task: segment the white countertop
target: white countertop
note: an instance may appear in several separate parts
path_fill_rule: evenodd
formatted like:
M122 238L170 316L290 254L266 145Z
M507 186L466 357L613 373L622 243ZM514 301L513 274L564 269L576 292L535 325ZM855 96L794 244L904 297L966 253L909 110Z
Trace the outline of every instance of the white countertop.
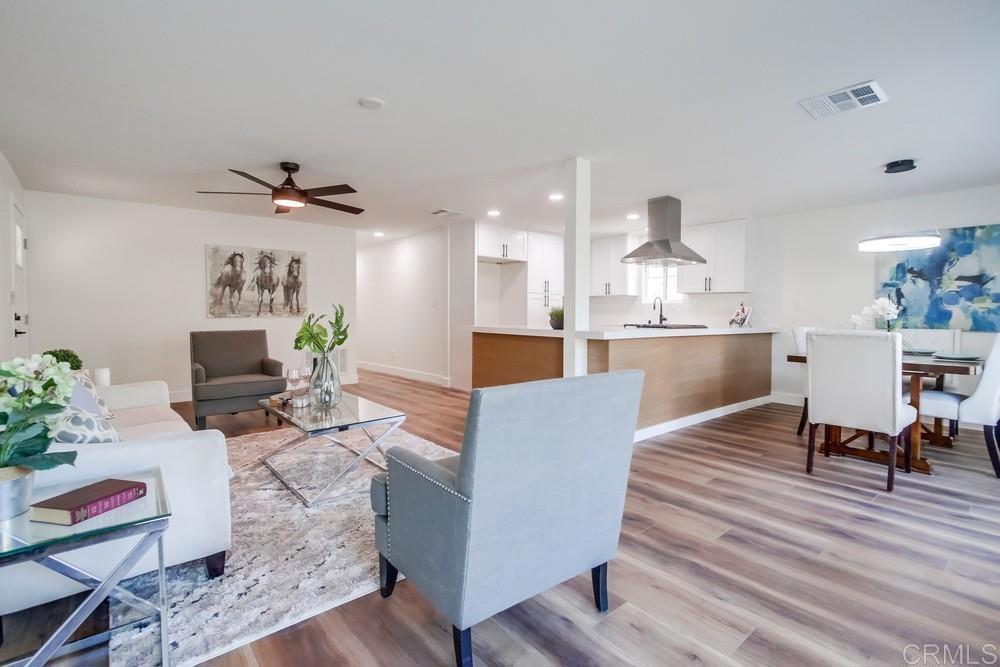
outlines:
M706 328L684 329L649 329L614 327L583 332L586 338L592 340L614 340L647 338L753 334L770 334L777 333L778 329L760 328ZM528 327L476 326L471 329L476 333L482 333L563 338L564 331L559 330L527 328Z

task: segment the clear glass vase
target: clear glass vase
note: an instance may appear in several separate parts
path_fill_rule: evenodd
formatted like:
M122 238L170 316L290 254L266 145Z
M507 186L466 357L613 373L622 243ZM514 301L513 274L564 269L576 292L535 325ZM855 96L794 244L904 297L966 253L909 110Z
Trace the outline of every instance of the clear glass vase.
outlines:
M342 398L342 392L338 369L335 360L335 351L316 356L316 363L311 377L309 394L312 407L320 409L328 409L338 404Z

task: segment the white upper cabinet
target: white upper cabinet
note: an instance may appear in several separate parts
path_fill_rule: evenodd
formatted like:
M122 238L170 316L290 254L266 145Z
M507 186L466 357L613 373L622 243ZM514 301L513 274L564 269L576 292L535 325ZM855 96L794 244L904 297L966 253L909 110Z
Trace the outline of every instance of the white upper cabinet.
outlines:
M622 263L620 259L645 241L633 235L620 235L593 240L591 244L591 296L629 295L639 296L641 288L640 271L636 265Z
M545 293L556 294L562 294L564 281L563 270L563 241L561 237L552 235L530 232L527 236L528 292L541 294Z
M708 260L705 264L678 267L678 291L685 293L729 292L730 293L746 292L746 265L748 220L734 220L682 228L682 241Z
M527 233L522 230L517 230L479 222L478 228L477 253L479 257L503 261L527 261Z

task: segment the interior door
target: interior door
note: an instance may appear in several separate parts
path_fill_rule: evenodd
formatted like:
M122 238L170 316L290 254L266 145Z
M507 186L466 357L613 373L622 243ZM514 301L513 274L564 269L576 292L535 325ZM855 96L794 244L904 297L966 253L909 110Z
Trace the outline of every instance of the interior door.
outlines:
M28 319L28 309L27 274L28 270L27 251L27 232L26 221L22 211L15 203L11 202L11 256L12 276L10 300L11 311L10 315L12 324L9 330L13 336L12 349L13 356L26 357L30 354Z

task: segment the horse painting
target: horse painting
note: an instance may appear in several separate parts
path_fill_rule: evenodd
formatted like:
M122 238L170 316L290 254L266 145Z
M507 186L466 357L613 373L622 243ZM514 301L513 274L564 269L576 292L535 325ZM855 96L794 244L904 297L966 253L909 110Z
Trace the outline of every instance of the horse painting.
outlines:
M265 292L268 292L268 312L273 315L273 305L275 293L280 283L280 280L275 270L277 261L272 252L262 250L258 253L254 275L253 284L258 294L257 316L260 316L263 305Z
M207 316L211 318L297 318L308 310L308 257L305 251L230 245L209 245L205 245L206 271L204 275ZM274 304L280 293L284 303ZM251 292L256 299L249 294L243 299L243 290Z
M227 258L215 281L210 290L213 308L221 309L228 289L228 313L236 314L246 279L244 267L244 254L234 251Z
M301 275L301 257L292 255L287 265L286 275L283 280L283 304L286 311L301 315L301 307L299 301L299 296L303 281Z

